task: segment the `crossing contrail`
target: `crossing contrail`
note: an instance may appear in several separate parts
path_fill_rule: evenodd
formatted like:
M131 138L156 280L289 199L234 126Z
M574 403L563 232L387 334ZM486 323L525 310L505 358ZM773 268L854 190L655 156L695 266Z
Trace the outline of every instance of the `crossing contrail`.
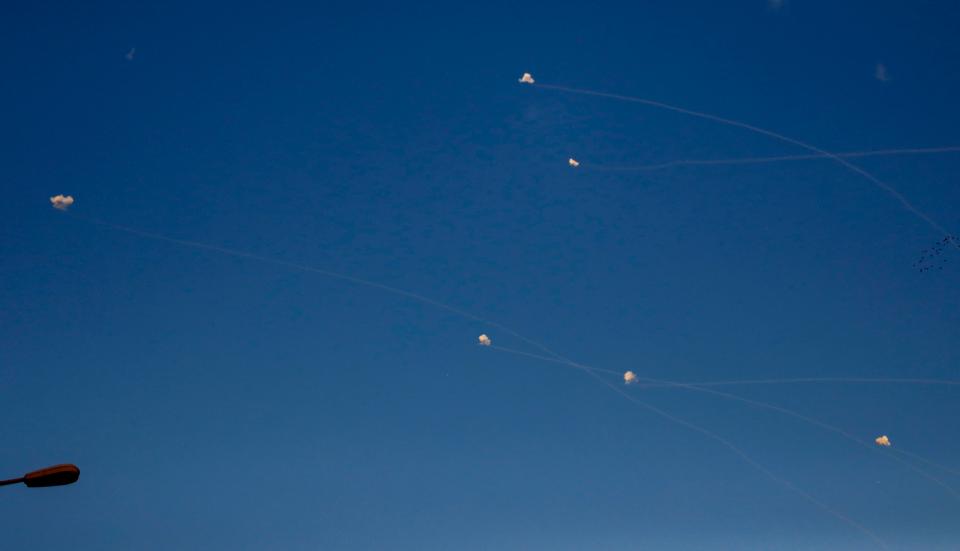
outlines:
M863 177L898 200L903 207L926 223L942 235L953 235L928 215L915 206L894 188L863 168L848 161L840 156L791 137L743 122L707 113L684 108L663 102L643 98L598 91L537 82L528 85L538 88L554 90L574 94L599 97L642 104L691 116L746 130L784 142L832 159L849 170Z

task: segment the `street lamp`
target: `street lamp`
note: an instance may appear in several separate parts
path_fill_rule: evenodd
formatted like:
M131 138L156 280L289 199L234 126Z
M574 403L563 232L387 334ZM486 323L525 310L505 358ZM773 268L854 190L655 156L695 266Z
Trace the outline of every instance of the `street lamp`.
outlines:
M45 487L67 485L76 482L79 478L80 473L79 468L71 464L61 464L31 472L24 475L23 477L9 480L0 480L0 486L22 483L29 487Z

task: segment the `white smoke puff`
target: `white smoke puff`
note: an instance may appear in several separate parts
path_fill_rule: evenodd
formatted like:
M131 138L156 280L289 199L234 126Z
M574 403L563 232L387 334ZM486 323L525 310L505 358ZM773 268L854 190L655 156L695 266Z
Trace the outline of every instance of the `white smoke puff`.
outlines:
M623 377L624 379L624 384L632 384L637 382L637 377L635 373L631 371L625 372Z
M478 341L480 345L485 346L491 346L492 342L490 338L485 334L481 334L478 338Z
M576 168L577 167L581 164L576 160L572 158L569 158L568 161L569 166Z
M59 210L67 210L74 202L74 198L71 196L57 195L49 198L53 207Z
M876 438L875 441L878 445L887 447L891 446L891 443L889 439L886 435L882 435L882 436Z
M521 83L533 84L535 81L531 74L529 73L524 73L520 79L519 80L520 84Z
M875 67L874 75L877 80L885 83L891 80L888 69L885 65L881 63L877 63Z

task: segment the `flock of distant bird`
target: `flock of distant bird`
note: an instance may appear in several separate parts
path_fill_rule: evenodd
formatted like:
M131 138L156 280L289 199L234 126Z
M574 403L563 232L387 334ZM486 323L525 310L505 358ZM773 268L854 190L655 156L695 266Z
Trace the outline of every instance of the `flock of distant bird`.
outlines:
M920 272L924 272L932 270L943 270L944 266L947 262L947 258L943 255L944 251L953 248L960 249L960 239L952 235L948 235L935 243L932 247L922 250L920 258L913 265Z

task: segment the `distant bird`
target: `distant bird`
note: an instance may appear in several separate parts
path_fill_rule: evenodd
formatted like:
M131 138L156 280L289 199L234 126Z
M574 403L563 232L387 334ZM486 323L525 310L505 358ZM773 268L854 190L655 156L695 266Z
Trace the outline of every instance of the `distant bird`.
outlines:
M134 47L129 50L124 56L127 61L132 61L134 58L136 52L136 48Z
M922 273L932 270L936 268L938 272L943 270L945 264L948 261L946 253L951 249L955 247L960 249L960 241L955 237L951 235L947 235L934 243L931 247L921 250L919 258L912 266Z

